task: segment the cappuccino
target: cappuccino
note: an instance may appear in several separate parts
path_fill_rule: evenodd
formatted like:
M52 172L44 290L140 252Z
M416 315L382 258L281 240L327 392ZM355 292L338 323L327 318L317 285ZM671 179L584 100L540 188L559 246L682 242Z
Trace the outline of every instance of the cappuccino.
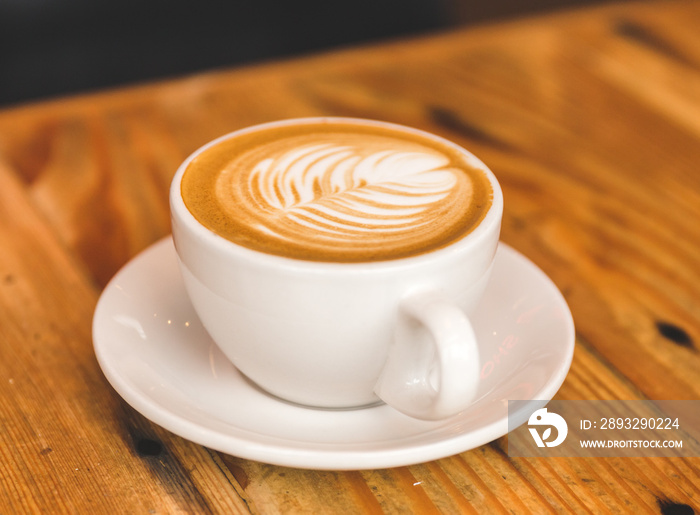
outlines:
M182 178L181 193L186 207L199 222L213 232L237 244L260 252L309 261L342 262L382 261L418 255L446 246L462 238L478 226L491 206L493 190L480 162L464 150L437 137L392 125L343 119L318 119L254 128L222 139L200 153L189 163Z

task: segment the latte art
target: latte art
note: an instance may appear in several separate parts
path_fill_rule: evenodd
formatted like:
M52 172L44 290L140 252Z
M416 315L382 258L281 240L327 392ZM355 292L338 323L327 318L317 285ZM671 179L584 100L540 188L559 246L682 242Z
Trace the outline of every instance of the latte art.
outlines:
M450 164L445 157L416 152L380 151L363 157L356 148L331 145L313 145L309 147L291 150L277 159L265 159L256 166L249 182L251 190L258 194L256 200L262 208L276 210L280 216L286 216L319 231L343 234L348 230L368 231L403 226L408 229L427 222L421 215L433 204L445 198L456 183L455 173L445 168Z
M449 169L449 161L442 156L418 152L382 150L363 155L360 149L354 147L325 144L292 149L275 158L266 158L255 165L247 183L253 205L245 207L252 211L256 209L269 214L259 227L279 231L281 238L296 239L311 230L338 242L364 238L367 233L386 236L418 230L432 221L439 211L437 204L445 199L456 186L459 173ZM228 198L245 199L241 191L235 191L241 184L235 180L235 173L224 172L217 183L216 193L222 205L231 204Z
M482 172L471 167L453 151L415 137L389 131L342 125L328 128L302 127L261 138L255 134L221 143L200 156L191 163L183 180L183 196L190 211L206 226L230 240L256 250L301 259L327 261L367 261L405 257L443 246L467 233L482 217L490 202L490 186Z

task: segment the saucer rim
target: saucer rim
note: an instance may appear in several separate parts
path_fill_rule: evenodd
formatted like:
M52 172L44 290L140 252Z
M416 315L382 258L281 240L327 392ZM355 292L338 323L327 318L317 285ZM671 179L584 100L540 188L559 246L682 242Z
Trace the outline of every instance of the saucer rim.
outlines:
M235 434L227 433L184 417L162 405L155 399L132 387L103 353L104 339L100 334L102 317L105 316L105 296L122 278L144 264L148 258L160 253L175 252L171 236L166 236L143 250L122 267L109 282L101 294L94 312L92 333L94 350L99 364L109 383L126 402L146 418L173 433L200 445L242 458L288 467L322 470L360 470L403 466L435 460L470 450L490 442L508 433L508 419L507 415L490 423L462 433L413 446L410 441L390 449L367 450L367 442L342 444L320 443L310 446L307 442L261 434L244 428L236 428ZM549 378L532 399L522 399L530 401L550 401L563 384L572 363L575 344L575 328L570 309L559 289L541 269L521 253L500 240L496 257L503 253L537 277L537 282L547 286L563 310L565 329L562 333L563 344L567 346L562 354L559 368L553 368ZM422 440L422 433L398 440ZM360 411L392 408L380 404ZM460 418L459 414L442 422Z

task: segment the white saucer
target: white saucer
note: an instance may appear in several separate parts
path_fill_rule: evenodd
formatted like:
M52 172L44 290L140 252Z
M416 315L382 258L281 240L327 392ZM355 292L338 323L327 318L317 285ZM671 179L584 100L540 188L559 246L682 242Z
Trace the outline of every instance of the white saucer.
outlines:
M486 444L508 432L507 400L550 400L564 381L573 356L574 334L573 318L563 297L547 276L526 258L501 242L491 282L473 323L482 348L482 382L478 399L468 410L448 420L436 422L419 421L403 415L384 405L349 411L315 410L288 404L266 394L242 376L221 353L204 330L191 307L182 284L172 240L168 237L150 247L127 264L109 283L97 304L93 324L94 348L102 370L116 391L137 411L173 433L213 449L252 460L286 466L317 469L372 469L414 464L452 455Z

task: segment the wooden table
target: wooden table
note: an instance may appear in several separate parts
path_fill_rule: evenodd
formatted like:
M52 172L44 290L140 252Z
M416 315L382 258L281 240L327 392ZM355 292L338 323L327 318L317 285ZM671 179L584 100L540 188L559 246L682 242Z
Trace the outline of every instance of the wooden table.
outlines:
M429 463L395 469L335 472L288 469L240 459L193 444L149 422L120 399L104 378L92 349L91 322L96 302L108 279L138 252L169 233L168 184L179 163L194 149L216 136L255 123L296 116L337 115L383 119L429 130L465 145L490 165L502 183L506 202L502 240L527 255L553 279L570 304L578 330L575 358L557 399L700 399L700 2L656 1L624 4L481 27L419 39L333 52L328 54L5 109L0 118L0 512L148 513L153 512L299 513L614 512L689 513L700 506L700 458L508 458L505 437L471 451Z

